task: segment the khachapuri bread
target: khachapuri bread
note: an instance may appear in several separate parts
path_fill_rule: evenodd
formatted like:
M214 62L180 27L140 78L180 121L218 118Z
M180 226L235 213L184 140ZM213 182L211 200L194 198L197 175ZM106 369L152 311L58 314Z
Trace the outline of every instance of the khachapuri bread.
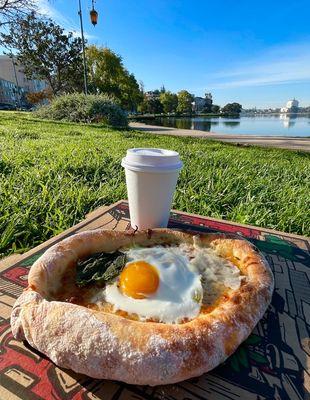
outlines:
M245 240L228 237L223 234L196 235L167 229L156 229L147 231L127 232L95 230L78 233L56 244L45 252L31 267L28 279L28 286L14 305L11 317L12 334L19 340L26 340L30 345L46 355L57 365L94 378L120 380L131 384L156 385L173 383L203 374L217 366L230 356L249 335L264 313L271 300L274 283L271 271L266 261L252 245Z

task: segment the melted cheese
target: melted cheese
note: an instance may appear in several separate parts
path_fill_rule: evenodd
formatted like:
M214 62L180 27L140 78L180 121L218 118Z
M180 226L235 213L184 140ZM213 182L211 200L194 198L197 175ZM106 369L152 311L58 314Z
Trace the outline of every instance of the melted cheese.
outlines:
M234 290L238 289L241 285L241 281L245 278L240 272L239 268L229 261L218 256L212 249L206 248L198 248L193 249L193 255L194 257L191 261L191 265L195 267L201 276L203 291L203 304L211 305L227 288Z

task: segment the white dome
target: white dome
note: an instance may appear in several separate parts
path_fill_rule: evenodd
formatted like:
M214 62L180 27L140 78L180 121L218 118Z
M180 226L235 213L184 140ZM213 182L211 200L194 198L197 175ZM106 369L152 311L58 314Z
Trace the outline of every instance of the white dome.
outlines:
M289 109L294 108L298 108L299 104L299 102L295 99L288 101L286 105L287 108Z

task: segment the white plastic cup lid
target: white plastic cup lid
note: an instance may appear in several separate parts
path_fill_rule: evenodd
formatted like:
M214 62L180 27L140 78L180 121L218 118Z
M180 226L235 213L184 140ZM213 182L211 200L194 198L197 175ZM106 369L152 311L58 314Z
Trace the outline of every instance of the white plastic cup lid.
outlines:
M181 169L183 165L178 152L171 150L162 149L154 148L134 148L132 149L128 149L126 156L122 160L122 166L129 169L136 171L157 172L168 172Z

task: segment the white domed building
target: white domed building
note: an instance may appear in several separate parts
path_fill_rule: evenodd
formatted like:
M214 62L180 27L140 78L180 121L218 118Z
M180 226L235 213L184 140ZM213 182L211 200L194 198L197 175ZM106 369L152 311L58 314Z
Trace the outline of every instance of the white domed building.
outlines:
M298 111L299 103L295 98L293 100L289 100L286 105L286 107L281 108L281 113L293 113Z

